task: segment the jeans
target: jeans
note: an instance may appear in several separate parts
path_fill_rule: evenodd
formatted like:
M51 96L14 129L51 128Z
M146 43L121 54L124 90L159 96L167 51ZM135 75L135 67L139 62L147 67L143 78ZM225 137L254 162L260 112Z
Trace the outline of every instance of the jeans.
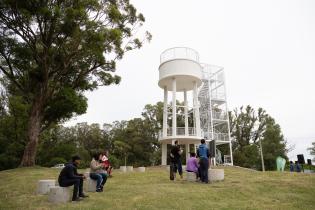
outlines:
M97 184L96 189L98 189L102 188L105 184L107 180L107 174L103 173L90 173L90 178L97 181Z
M200 180L203 182L208 183L208 174L209 162L207 158L201 158L200 161L200 168L199 166L200 172Z
M173 172L176 173L177 173L177 169L178 171L178 172L181 176L183 174L182 169L182 164L180 158L179 160L175 160L172 162L171 163L173 167Z
M75 200L77 197L83 195L83 178L76 178L72 179L62 179L59 181L59 185L62 187L68 187L74 185L72 200ZM79 195L78 194L79 191Z

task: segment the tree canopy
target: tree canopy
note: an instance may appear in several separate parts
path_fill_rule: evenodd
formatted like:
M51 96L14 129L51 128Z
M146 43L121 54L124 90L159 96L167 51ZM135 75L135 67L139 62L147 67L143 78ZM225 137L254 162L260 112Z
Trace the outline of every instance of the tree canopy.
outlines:
M310 151L310 155L314 156L313 161L315 161L315 142L312 142L312 146L307 149Z
M135 37L135 33L145 20L144 16L127 0L38 0L21 1L17 0L5 0L0 2L0 76L8 80L8 94L21 97L24 103L28 105L27 116L27 145L25 149L21 165L26 166L34 165L39 134L51 125L68 119L75 115L85 113L87 106L87 99L83 96L84 91L93 90L100 86L106 86L119 83L121 78L114 73L116 68L116 61L122 59L125 52L141 47L143 42L152 38L147 31L142 39Z
M262 167L259 153L260 149L259 143L260 139L262 143L262 148L265 166L267 170L276 170L276 159L279 155L287 160L287 151L286 146L287 144L282 134L280 126L276 124L274 119L261 108L256 111L250 105L236 109L233 112L229 112L229 116L231 128L231 137L233 140L233 157L235 165L259 169Z

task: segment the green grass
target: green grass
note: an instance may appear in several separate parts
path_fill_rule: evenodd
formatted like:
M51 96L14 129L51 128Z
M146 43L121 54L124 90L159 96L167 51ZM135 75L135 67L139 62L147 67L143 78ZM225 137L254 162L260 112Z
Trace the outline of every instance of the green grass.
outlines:
M55 205L48 203L48 195L36 195L37 181L41 179L57 179L59 169L39 168L22 168L0 172L0 209L95 209L147 209L151 210L178 209L288 209L315 209L315 175L306 174L270 172L265 173L247 170L231 167L225 167L225 181L209 184L193 183L179 180L172 183L168 178L168 171L164 168L150 168L144 173L140 173L136 172L124 174L114 170L114 177L108 180L104 193L89 193L90 197L79 203L71 203Z

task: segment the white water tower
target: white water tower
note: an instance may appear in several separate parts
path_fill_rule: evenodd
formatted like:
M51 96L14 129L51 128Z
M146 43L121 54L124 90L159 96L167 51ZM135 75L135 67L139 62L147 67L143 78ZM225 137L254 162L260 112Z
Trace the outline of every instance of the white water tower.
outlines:
M159 85L164 91L163 127L159 139L162 145L162 165L166 165L167 157L167 144L171 144L176 140L178 140L179 144L186 146L186 158L189 154L189 144L199 144L203 136L200 126L200 122L198 98L198 89L202 83L202 68L199 62L199 56L197 52L190 48L178 47L165 50L160 56L159 77ZM184 108L184 118L185 120L184 127L177 127L177 108ZM184 106L179 107L176 103L179 94L183 94L184 102ZM189 108L187 92L192 91L192 99L193 105ZM193 126L189 127L189 116L192 116ZM170 91L171 98L171 105L169 108L168 97ZM171 126L167 124L169 119L171 122ZM191 111L192 115L187 112Z
M203 138L214 145L214 153L213 164L224 164L233 165L232 147L230 135L230 129L226 96L225 80L223 68L218 66L201 63L199 61L199 55L194 49L183 47L177 47L165 50L160 57L159 76L159 80L158 84L164 91L163 125L159 137L162 148L162 165L167 165L167 145L173 143L176 139L180 145L185 145L186 149L186 161L189 156L190 149L190 145L194 145L194 151L196 151L196 146L200 144L200 140ZM230 151L224 155L218 148L227 143ZM179 105L175 102L181 98L185 99L183 105ZM180 116L181 112L177 112L178 108L184 110L184 117ZM177 117L182 125L178 126ZM188 95L192 96L189 99Z

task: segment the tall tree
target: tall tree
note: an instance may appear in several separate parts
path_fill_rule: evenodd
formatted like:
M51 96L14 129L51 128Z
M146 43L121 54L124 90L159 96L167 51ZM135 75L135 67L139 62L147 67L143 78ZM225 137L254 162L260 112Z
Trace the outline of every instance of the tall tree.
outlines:
M270 117L269 116L266 122L266 129L263 134L262 139L261 138L262 143L264 162L266 170L276 170L276 161L275 161L278 156L280 156L288 160L287 155L287 149L286 147L287 143L284 138L282 134L280 126L276 124L274 119Z
M121 78L114 74L116 61L122 58L125 52L142 46L142 41L134 37L134 33L145 20L142 14L137 12L136 8L126 0L38 0L21 1L17 0L2 0L0 4L0 71L10 82L15 94L20 96L30 105L28 110L27 143L20 166L31 166L35 164L36 150L40 133L51 124L70 118L75 114L81 114L86 111L87 105L83 92L87 90L92 90L102 85L118 84ZM151 35L147 32L144 40L151 40Z
M310 151L310 155L314 156L313 160L315 161L315 142L312 142L312 146L307 149Z
M256 112L249 104L244 110L244 107L240 107L240 109L235 109L234 112L229 112L230 126L231 132L231 136L233 140L233 157L235 164L246 167L255 168L262 168L261 160L259 152L260 146L259 141L263 142L262 143L262 148L265 165L267 170L271 170L275 169L275 161L277 156L281 156L287 158L286 154L287 152L286 146L286 142L281 132L280 125L276 124L274 119L266 113L267 112L260 107Z

